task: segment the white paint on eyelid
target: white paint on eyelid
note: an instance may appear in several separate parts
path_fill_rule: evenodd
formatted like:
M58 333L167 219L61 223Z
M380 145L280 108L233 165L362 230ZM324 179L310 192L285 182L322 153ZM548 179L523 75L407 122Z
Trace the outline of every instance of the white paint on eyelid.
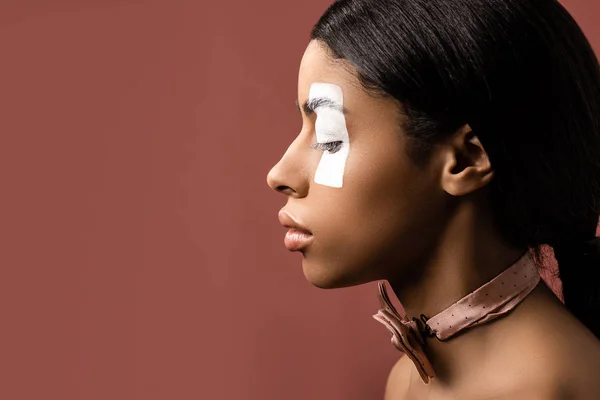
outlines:
M324 107L320 107L315 110L317 116L315 124L315 129L317 142L324 143L335 141L342 141L341 145L338 151L334 153L324 151L316 171L314 178L314 182L322 185L338 188L343 187L343 179L346 161L349 153L349 137L346 125L344 114L340 111ZM309 92L309 100L321 97L328 98L341 107L343 107L343 93L341 87L335 84L323 83L312 83Z

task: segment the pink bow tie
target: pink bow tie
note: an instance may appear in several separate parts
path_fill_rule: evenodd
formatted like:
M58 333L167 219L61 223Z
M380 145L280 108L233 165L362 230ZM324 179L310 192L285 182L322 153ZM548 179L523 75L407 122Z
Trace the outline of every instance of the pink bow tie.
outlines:
M374 317L378 321L382 323L389 330L392 335L391 342L397 349L405 353L412 360L424 382L428 383L430 378L435 376L433 367L426 355L423 348L425 341L417 323L418 319L409 320L405 317L401 317L390 301L386 290L385 283L378 281L379 297L382 307Z
M490 281L444 310L431 318L421 315L421 321L414 317L410 319L406 316L402 317L391 303L384 282L378 282L379 298L382 308L373 317L387 328L392 335L391 343L399 350L405 353L412 360L424 382L429 383L430 378L435 377L434 369L424 350L425 344L425 337L435 337L441 341L446 340L462 330L467 329L492 320L506 314L513 309L533 290L540 280L540 275L529 251L515 263Z

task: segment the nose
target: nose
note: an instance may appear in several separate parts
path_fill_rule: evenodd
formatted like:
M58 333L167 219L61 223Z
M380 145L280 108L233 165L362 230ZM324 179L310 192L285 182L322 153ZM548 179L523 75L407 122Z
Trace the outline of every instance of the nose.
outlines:
M305 197L308 192L308 183L309 179L304 172L307 168L302 163L302 158L298 146L298 139L290 145L285 153L278 163L273 166L267 175L267 184L274 190L288 196L297 197Z

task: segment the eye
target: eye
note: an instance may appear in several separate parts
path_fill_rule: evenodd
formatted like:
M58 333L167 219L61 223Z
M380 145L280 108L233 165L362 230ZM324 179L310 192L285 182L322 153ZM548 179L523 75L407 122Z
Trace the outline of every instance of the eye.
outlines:
M322 151L327 151L332 154L338 152L340 149L343 142L341 141L332 141L334 142L320 143L316 143L312 145L311 144L311 148L316 149Z

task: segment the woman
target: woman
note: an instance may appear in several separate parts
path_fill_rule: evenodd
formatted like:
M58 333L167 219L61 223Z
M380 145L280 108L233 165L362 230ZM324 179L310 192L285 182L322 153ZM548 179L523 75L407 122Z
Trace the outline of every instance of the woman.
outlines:
M298 84L298 107L303 123L302 130L267 176L268 185L288 198L278 217L290 230L284 239L288 249L301 251L304 275L319 288L337 288L387 279L407 314L401 317L389 302L384 285L379 285L382 308L374 317L392 333L393 346L406 353L391 370L385 399L600 399L600 247L595 234L600 211L600 68L590 45L567 11L554 0L340 0L331 5L315 26L300 65ZM563 286L564 305L539 277L540 251L545 245L553 248Z

